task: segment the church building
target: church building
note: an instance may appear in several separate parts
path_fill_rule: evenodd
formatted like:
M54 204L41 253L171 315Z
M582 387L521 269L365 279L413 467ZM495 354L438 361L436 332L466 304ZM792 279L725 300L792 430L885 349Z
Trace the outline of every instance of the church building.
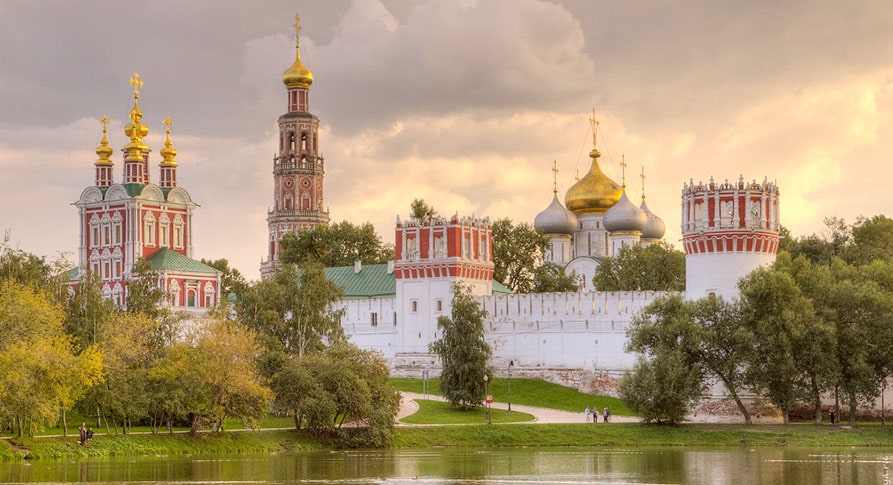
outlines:
M124 132L130 142L123 148L123 176L120 183L114 182L112 155L114 151L109 144L107 133L109 121L105 115L101 120L102 138L96 152L94 184L84 189L75 205L78 209L80 236L78 255L79 266L67 273L73 288L88 271L100 275L103 294L122 307L127 306L127 281L134 276L134 267L140 259L147 259L158 278L157 284L164 290L164 306L200 314L219 304L220 272L194 259L193 217L196 206L188 192L177 184L177 151L172 144L170 116L164 120L165 136L159 164L159 183L150 182L149 148L144 141L149 132L139 105L140 89L144 83L135 72L130 81L133 87L133 105Z

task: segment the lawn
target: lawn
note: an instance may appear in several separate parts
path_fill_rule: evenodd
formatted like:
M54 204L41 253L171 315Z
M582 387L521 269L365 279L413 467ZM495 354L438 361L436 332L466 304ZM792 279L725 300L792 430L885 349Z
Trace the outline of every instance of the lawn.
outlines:
M587 407L597 407L602 410L605 406L610 407L612 415L629 416L633 415L624 402L619 399L607 396L600 396L582 393L575 389L535 379L505 378L495 378L490 382L488 391L493 397L495 402L506 402L510 399L511 403L516 404L548 408L574 412L581 412ZM420 379L398 378L391 378L390 381L398 390L419 393L424 392L424 382ZM428 394L440 395L440 379L428 379ZM509 381L511 386L511 394L509 397Z
M479 424L488 422L486 411L485 407L478 407L461 410L442 401L424 400L415 400L419 407L419 411L401 420L402 423L413 424ZM490 422L495 424L504 423L531 422L536 418L529 414L515 411L511 412L497 409L491 409Z

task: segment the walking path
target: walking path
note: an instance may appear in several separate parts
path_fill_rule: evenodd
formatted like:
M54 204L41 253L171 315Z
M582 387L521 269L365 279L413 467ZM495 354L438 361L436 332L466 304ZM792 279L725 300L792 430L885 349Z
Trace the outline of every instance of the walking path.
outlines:
M529 414L534 416L534 422L539 424L556 423L586 423L584 412L572 412L524 405L512 404L512 410ZM442 396L431 394L424 394L401 391L401 405L397 415L397 426L411 426L400 421L404 418L418 411L419 407L415 400L425 400L446 401ZM618 416L612 415L609 422L640 422L639 418L628 416ZM508 404L504 402L495 402L491 404L491 409L508 410Z

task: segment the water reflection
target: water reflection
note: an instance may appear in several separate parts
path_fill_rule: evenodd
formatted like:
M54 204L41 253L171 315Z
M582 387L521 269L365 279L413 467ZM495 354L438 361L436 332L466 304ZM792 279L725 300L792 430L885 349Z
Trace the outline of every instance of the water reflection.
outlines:
M850 451L830 451L771 449L698 450L694 449L597 449L589 448L523 449L443 449L419 451L339 451L249 455L121 458L78 462L37 460L32 462L0 464L0 483L66 483L85 482L115 484L204 484L225 485L313 483L370 484L575 484L579 483L644 484L817 484L850 485L872 483L882 484L889 479L892 450Z

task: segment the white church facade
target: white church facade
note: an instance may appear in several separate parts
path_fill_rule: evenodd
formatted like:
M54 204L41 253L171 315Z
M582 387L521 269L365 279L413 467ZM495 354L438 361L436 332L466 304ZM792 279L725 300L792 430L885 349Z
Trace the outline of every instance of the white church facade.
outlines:
M452 285L458 282L468 285L486 313L485 335L493 351L491 365L499 376L515 370L515 375L536 376L578 385L586 375L613 378L632 368L636 357L624 351L627 327L638 311L665 293L655 292L601 292L590 286L600 259L616 255L623 245L654 244L663 238L666 224L645 205L644 189L640 206L629 201L624 180L619 185L601 171L596 143L597 125L593 115L593 142L590 170L567 191L563 205L554 186L552 203L534 218L534 226L549 237L550 243L544 259L580 276L580 290L566 293L513 294L493 278L492 237L489 220L456 215L446 218L395 220L395 259L390 263L326 269L327 275L345 290L345 297L336 305L345 311L341 324L350 340L361 348L377 350L386 358L394 376L438 375L439 363L428 347L438 336L437 318L451 315ZM778 245L779 215L778 187L770 181L745 183L743 177L735 183L685 183L682 192L682 234L686 258L687 298L715 295L735 297L737 279L759 266L773 262ZM269 277L279 264L280 240L284 234L328 223L329 214L323 210L324 164L319 152L318 117L310 112L311 71L301 63L299 41L300 24L296 17L296 54L294 63L282 74L287 93L286 113L279 117L280 134L279 153L274 159L274 207L268 214L269 246L261 267L262 277Z

